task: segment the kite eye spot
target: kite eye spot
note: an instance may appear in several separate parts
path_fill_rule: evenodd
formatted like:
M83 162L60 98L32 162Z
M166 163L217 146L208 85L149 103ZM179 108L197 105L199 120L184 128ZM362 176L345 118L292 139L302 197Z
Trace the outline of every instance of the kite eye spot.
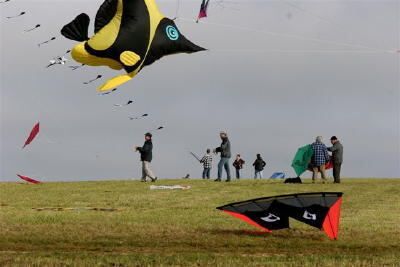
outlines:
M179 34L178 30L174 27L170 25L166 27L166 33L169 39L173 41L177 40L179 38Z

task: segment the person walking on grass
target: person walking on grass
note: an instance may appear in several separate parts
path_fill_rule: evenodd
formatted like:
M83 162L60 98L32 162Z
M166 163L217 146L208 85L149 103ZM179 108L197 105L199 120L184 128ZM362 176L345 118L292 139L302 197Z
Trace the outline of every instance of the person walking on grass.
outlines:
M211 152L210 149L207 149L206 153L200 161L203 165L203 169L202 178L205 179L210 179L210 174L212 166L212 155L209 153Z
M135 147L134 150L140 153L142 164L142 175L141 182L146 182L147 177L151 178L151 182L156 182L157 178L150 169L150 164L152 160L152 151L153 147L152 140L152 134L150 133L146 133L145 136L145 141L143 146L141 147Z
M254 179L257 179L259 177L261 180L263 177L263 172L264 168L266 165L266 163L262 158L260 154L257 154L257 157L254 163L253 164L255 171Z
M229 164L229 160L231 156L231 146L227 133L222 131L221 133L220 131L220 137L222 141L221 145L215 149L214 148L214 153L220 153L221 158L218 165L218 178L214 181L219 182L221 182L221 180L224 167L227 175L227 179L226 182L230 182L231 180L230 168Z
M328 148L327 147L328 151L332 152L333 170L334 183L340 183L340 175L341 167L343 160L343 147L339 140L338 140L336 136L332 136L331 138L331 142L332 146Z
M312 183L315 183L315 181L318 177L318 173L320 172L323 183L327 182L326 181L325 164L329 162L329 157L327 147L322 142L322 136L317 136L315 142L311 144L313 152L313 155L311 161L312 168L313 170Z
M246 163L245 162L241 157L240 154L237 154L235 161L233 163L234 168L235 166L236 174L236 178L239 179L240 179L240 170L244 167L242 166Z

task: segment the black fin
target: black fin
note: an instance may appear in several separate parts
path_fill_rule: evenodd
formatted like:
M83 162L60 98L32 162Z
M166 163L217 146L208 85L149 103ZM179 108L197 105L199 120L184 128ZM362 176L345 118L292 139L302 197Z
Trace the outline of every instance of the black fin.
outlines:
M65 37L69 39L82 42L83 41L85 41L89 39L88 34L88 29L90 21L90 19L88 15L84 13L78 15L75 19L63 27L61 31L61 34Z
M171 19L165 18L160 21L158 26L153 40L149 51L144 62L143 66L149 65L164 56L177 53L192 53L207 50L204 48L200 47L188 40L185 36L181 34L177 28L176 24Z
M95 20L95 34L110 22L114 16L117 10L118 2L118 0L105 0L103 4L102 4L97 12Z

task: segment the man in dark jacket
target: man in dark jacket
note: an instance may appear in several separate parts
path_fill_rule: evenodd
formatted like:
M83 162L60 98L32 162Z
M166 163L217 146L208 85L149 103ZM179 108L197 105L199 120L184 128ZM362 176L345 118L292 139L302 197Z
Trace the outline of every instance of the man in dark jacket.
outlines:
M226 182L230 182L231 180L229 161L229 160L231 156L231 145L226 132L220 132L220 137L222 141L221 146L215 149L214 148L214 153L220 153L221 157L221 158L218 165L218 178L214 181L221 182L222 173L224 167L227 174L227 178Z
M264 168L266 165L266 163L262 158L260 154L257 154L257 158L253 164L254 168L255 168L255 172L254 179L257 179L257 177L263 178L263 172Z
M142 176L141 181L146 183L146 179L148 176L151 180L151 182L155 182L157 179L153 173L150 169L150 163L152 160L152 151L153 147L152 140L152 134L150 133L146 133L145 136L145 141L143 146L141 147L135 147L135 151L137 151L140 153L142 164Z
M236 178L239 179L240 179L240 170L244 167L242 166L246 163L245 162L241 157L240 154L237 154L235 161L233 163L234 168L235 166L236 174Z
M339 141L336 136L332 136L331 139L332 147L326 148L329 150L328 151L332 152L333 168L334 183L340 183L340 175L341 167L343 160L343 147L341 143Z

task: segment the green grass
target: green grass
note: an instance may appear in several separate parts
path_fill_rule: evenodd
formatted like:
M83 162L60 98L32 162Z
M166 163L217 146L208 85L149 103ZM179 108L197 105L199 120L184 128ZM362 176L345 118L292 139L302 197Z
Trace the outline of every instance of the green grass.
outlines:
M342 184L310 184L308 179L301 185L286 185L279 181L239 180L229 184L197 180L166 180L157 182L158 185L188 184L193 188L189 190L149 190L149 185L134 181L76 182L66 183L48 183L40 185L33 185L14 183L0 183L0 266L155 266L163 265L194 266L258 266L262 265L277 266L285 265L300 266L398 266L400 261L400 179L344 179ZM271 234L263 234L251 225L216 210L215 207L230 202L271 195L314 191L344 191L339 239L331 240L322 231L292 220L290 229L275 231ZM31 209L40 207L106 207L123 208L122 211L109 212L103 211L38 211Z

